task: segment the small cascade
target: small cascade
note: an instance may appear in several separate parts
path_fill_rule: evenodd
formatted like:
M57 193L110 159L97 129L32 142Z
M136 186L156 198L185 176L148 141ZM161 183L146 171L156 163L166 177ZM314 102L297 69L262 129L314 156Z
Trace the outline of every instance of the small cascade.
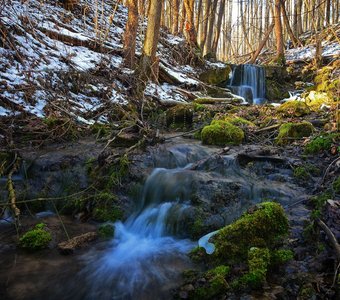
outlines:
M185 189L185 178L182 173L184 169L180 168L172 169L156 168L146 181L140 206L137 211L124 222L115 222L115 236L109 249L101 257L88 255L84 256L84 260L91 261L82 273L91 284L91 291L86 295L85 299L164 299L165 295L161 294L158 287L163 286L168 290L170 282L175 282L185 268L189 267L190 263L186 255L196 244L187 239L179 239L175 237L177 230L177 224L188 205L184 203L189 195ZM160 294L155 296L153 286L157 286L157 290ZM182 181L182 185L177 183Z
M262 104L266 102L265 95L266 91L265 84L265 69L260 66L248 64L243 65L238 65L234 67L231 79L228 88L230 88L232 92L244 98L248 102L254 104Z

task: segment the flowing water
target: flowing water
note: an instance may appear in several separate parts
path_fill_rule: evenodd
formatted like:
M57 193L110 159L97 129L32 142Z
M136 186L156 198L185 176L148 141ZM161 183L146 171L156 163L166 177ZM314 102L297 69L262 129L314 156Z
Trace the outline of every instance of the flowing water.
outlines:
M224 218L223 224L231 221L252 204L264 200L268 197L286 203L296 199L301 193L296 186L286 186L290 171L263 162L256 173L239 166L236 154L226 155L211 155L218 149L205 147L195 143L184 143L170 146L152 158L154 169L146 180L140 196L136 200L136 209L125 222L115 222L115 235L112 241L99 243L77 257L64 257L57 254L53 257L31 256L21 253L16 259L16 268L6 265L10 276L7 299L17 299L19 294L21 299L104 299L172 299L171 291L181 283L181 273L185 270L193 267L186 254L198 243L185 238L185 218L193 208L192 199L194 193L207 200L206 205L211 205L218 214ZM216 191L223 194L225 203L213 202ZM233 197L238 200L227 201ZM231 193L237 193L232 197Z
M232 76L228 87L232 90L232 92L244 98L248 102L254 104L262 104L266 102L265 95L266 91L265 82L265 69L260 66L248 64L238 65L233 68Z

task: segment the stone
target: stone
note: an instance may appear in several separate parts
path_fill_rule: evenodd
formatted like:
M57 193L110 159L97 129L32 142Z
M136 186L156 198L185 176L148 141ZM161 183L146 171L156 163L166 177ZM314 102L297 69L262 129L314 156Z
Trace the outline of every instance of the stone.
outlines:
M62 242L58 244L58 249L60 253L66 255L74 253L75 250L83 247L88 244L88 243L93 241L98 237L96 232L90 232L74 237L67 241Z

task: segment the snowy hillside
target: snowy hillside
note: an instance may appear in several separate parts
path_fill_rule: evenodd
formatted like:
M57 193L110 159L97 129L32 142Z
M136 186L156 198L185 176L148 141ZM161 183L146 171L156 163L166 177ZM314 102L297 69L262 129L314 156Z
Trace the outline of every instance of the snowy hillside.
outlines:
M24 2L20 1L13 1L6 3L0 14L0 28L6 35L0 41L0 116L12 116L21 112L25 112L40 117L67 115L75 118L82 123L90 124L96 121L106 121L110 113L110 108L117 104L123 105L128 103L128 96L127 91L132 70L122 67L122 39L127 16L127 9L121 5L117 5L115 1L104 1L103 7L95 7L95 0L81 1L73 12L67 11L55 1L39 1L33 0ZM179 84L196 87L197 82L193 77L197 72L189 66L179 66L171 56L170 48L179 47L185 40L162 32L159 50L162 54L162 59L160 65L176 78ZM186 101L186 96L177 92L174 86L167 84L160 85L150 84L146 90L146 96L156 96L162 100ZM137 54L140 54L143 34L141 32L137 39Z

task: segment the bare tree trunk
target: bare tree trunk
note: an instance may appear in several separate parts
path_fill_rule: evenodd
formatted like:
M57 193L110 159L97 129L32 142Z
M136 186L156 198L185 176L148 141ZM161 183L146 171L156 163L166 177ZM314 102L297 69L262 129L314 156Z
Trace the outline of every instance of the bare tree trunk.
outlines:
M180 22L179 31L181 33L183 33L184 29L184 26L186 18L186 11L184 1L182 4L181 18Z
M325 17L327 27L329 24L330 26L330 10L331 4L330 0L326 0L326 15Z
M225 0L221 0L219 10L217 22L214 32L214 36L211 53L215 56L216 56L218 44L222 27L222 22L225 10Z
M199 32L199 28L202 26L200 24L202 12L202 0L199 0L197 8L197 15L196 19L195 26L197 33Z
M210 11L211 1L209 0L203 0L204 7L203 24L202 32L199 43L199 46L203 53L203 51L206 41L208 29L208 20Z
M186 28L187 36L188 41L192 46L197 47L197 35L196 30L194 26L194 8L195 0L184 0L185 8L187 16L186 24Z
M124 35L124 65L132 69L133 68L135 67L135 59L136 39L138 27L138 0L128 0L127 4L128 8L128 18Z
M294 46L295 47L300 46L302 45L300 41L298 39L294 34L290 26L288 17L286 12L285 5L285 0L281 0L281 9L285 25L290 38Z
M179 14L180 0L173 0L173 17L172 32L174 35L178 35L179 25Z
M302 7L303 1L301 0L297 0L296 7L296 34L299 35L303 32L302 25Z
M279 65L283 65L285 64L284 51L284 47L282 30L281 15L281 1L279 0L275 0L274 9L274 18L275 26L276 46L277 53L276 57L276 61Z
M163 1L155 0L150 0L150 8L148 16L148 23L144 42L143 49L138 72L139 72L140 85L138 88L140 94L141 90L144 91L147 79L151 79L153 80L157 79L158 67L156 57L156 53L159 37L161 17L162 11Z
M213 2L210 10L208 22L208 31L206 41L204 54L211 54L212 48L213 30L214 28L216 11L217 3L218 0L213 0Z

